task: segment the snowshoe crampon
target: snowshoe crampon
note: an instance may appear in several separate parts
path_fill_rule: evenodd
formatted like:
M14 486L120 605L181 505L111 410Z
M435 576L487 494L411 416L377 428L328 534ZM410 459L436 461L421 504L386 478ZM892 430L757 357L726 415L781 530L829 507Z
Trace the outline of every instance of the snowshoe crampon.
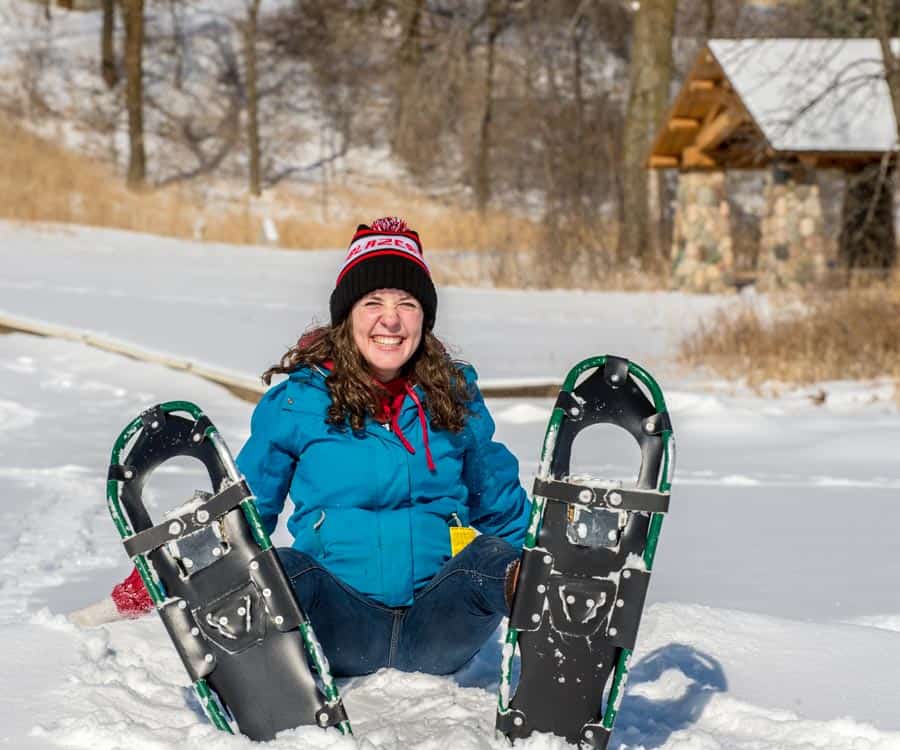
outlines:
M303 725L336 726L347 734L351 729L325 658L308 621L298 603L260 519L249 490L217 430L197 406L188 402L168 402L149 409L124 428L113 448L107 486L108 505L112 518L187 670L204 711L217 728L231 733L233 720L240 732L255 740L269 740L282 730ZM154 524L141 497L150 474L162 464L181 455L201 461L209 476L212 492L196 491L188 501L168 512L163 523Z
M672 429L661 390L649 373L627 360L608 355L584 360L571 370L560 392L547 430L532 498L534 503L504 648L496 728L514 741L536 731L556 734L583 747L606 748L625 687L629 659L634 647L663 516L667 512L674 461L674 443ZM602 423L623 427L638 443L641 455L640 471L633 487L618 481L570 476L573 441L583 429ZM511 675L516 651L522 660L520 678L512 696Z

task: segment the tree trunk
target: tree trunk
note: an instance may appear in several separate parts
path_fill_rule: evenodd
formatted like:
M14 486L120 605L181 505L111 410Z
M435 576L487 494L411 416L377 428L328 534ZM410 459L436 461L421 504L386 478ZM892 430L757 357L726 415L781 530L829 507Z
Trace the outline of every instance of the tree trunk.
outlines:
M249 189L251 194L255 196L261 196L261 160L258 115L258 94L256 41L259 9L261 0L251 0L247 9L247 18L244 30L244 50L246 69L247 140L248 144L249 172Z
M146 159L144 143L142 70L142 59L144 30L143 23L144 0L123 0L125 32L126 106L128 114L129 128L129 144L130 148L127 181L128 187L135 188L143 185L146 175Z
M117 85L119 76L115 56L114 38L115 32L115 0L103 0L103 11L101 41L101 75L108 88L112 89Z
M707 40L712 37L716 21L716 0L704 0L704 35Z
M405 29L399 55L400 59L400 64L407 68L417 68L420 64L422 55L421 42L421 23L424 10L425 0L416 0L405 24Z
M484 104L480 126L475 168L475 193L477 210L482 214L486 211L491 195L490 153L491 149L491 126L493 114L493 95L495 56L495 43L500 30L498 5L494 0L490 0L488 8L488 29L484 86Z
M656 230L660 217L652 215L649 205L649 175L645 163L654 133L667 109L672 71L672 39L674 27L676 0L642 0L635 16L629 70L630 84L622 151L622 223L618 247L620 261L637 260L644 269L658 267L663 255L663 250Z
M572 27L573 69L573 95L575 106L575 134L576 144L575 153L580 154L584 152L585 130L585 110L583 84L582 45L582 17L580 12L574 20ZM574 196L577 202L577 215L582 222L585 217L584 188L586 179L585 171L588 166L585 159L575 159L576 163L572 165L575 170Z

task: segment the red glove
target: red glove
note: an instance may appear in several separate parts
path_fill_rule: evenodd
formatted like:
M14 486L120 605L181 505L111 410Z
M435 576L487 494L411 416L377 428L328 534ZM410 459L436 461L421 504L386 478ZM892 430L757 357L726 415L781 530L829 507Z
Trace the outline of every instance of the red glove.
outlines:
M152 610L154 605L151 598L144 584L136 567L131 574L122 582L113 588L111 596L117 610L122 617L136 618Z

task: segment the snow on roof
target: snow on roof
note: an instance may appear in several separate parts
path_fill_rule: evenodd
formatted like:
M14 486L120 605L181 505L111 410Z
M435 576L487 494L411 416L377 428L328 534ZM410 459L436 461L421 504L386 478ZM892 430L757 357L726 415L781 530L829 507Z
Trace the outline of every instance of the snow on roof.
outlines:
M805 39L723 40L709 40L708 46L738 94L771 145L779 151L881 152L897 148L897 131L888 87L883 75L882 57L878 41L874 39Z

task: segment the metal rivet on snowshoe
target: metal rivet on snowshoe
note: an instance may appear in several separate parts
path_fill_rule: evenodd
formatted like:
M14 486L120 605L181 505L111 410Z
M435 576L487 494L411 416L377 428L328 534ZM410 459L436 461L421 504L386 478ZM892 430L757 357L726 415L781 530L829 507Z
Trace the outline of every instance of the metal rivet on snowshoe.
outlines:
M621 575L625 578L630 578L631 576L631 571L629 570L623 570Z
M124 472L124 475L126 479L131 479L135 476L133 471L129 469Z
M586 504L591 502L594 497L594 493L590 488L585 488L579 492L578 496L580 501Z
M544 563L550 565L553 561L553 560L552 556L548 554L544 556L543 561Z
M587 599L585 603L588 608L592 608L596 602L592 599Z
M566 597L566 602L570 604L574 604L575 602L575 597L571 594Z
M620 378L619 374L615 373L610 376L610 381L613 382L617 382L621 379Z
M620 598L621 599L617 599L616 603L616 607L618 607L620 608L624 606L624 600Z
M608 632L610 636L614 636L617 635L617 629L613 627L609 628Z
M219 619L219 623L222 625L226 625L228 624L228 620L227 616L221 616Z
M222 552L221 548L217 546L212 549L212 555L215 557L221 556Z
M569 415L573 417L577 417L580 415L580 411L577 407L573 407L569 409Z
M524 720L521 716L517 716L513 719L513 723L517 726L521 726L524 724Z
M256 561L252 561L249 566L251 570L257 570L259 567L259 563Z
M274 618L275 624L279 625L283 624L284 620L284 618L283 617L279 615Z
M616 492L610 493L609 500L610 504L614 506L619 506L622 502L622 495Z
M328 713L323 711L318 714L318 720L321 725L326 726L330 718Z
M617 538L617 532L614 530L610 530L608 533L607 538L611 541L615 541Z
M169 533L174 536L180 533L182 529L182 524L178 521L172 521L168 528Z
M194 637L199 636L200 632L199 628L195 626L191 628L191 635L196 636Z
M536 623L539 623L541 620L541 615L537 613L536 613L532 615L531 620Z
M191 568L195 565L194 564L193 560L189 558L183 558L183 563L186 568Z
M547 588L545 584L539 584L537 587L537 591L540 593L545 593Z
M208 654L205 654L204 658L206 662L211 663L214 659L213 655L210 653L206 653Z
M594 734L592 730L588 729L584 731L584 738L588 740L591 740L594 736Z
M200 433L194 433L192 437L193 442L198 443L200 442L202 438L202 434Z
M271 589L267 588L264 588L262 593L264 597L270 597L272 592L271 593Z
M150 425L152 429L157 429L159 426L159 422L155 420Z
M246 613L246 608L242 606L237 609L237 614L240 616L244 616Z
M202 509L197 511L196 518L199 523L204 523L208 522L210 515L207 510Z
M182 610L187 608L187 605L186 601L182 600L183 601L180 601L178 605L179 609L183 609Z

